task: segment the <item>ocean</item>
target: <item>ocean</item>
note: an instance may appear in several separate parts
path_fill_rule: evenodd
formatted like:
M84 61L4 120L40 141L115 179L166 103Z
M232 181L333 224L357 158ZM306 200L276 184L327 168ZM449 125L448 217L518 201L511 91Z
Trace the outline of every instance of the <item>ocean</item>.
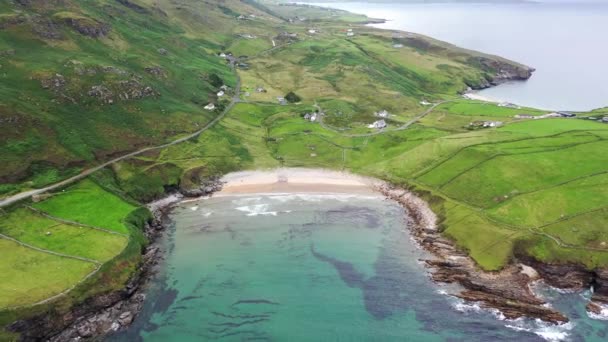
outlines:
M470 49L501 56L537 68L531 79L525 82L512 82L479 92L484 96L495 100L512 102L520 105L553 110L585 111L608 106L608 70L606 66L608 59L608 47L605 36L608 31L608 2L586 3L522 3L518 4L442 3L410 4L388 3L360 3L321 3L317 5L342 9L376 18L388 19L386 23L372 25L379 28L403 30L422 34Z
M563 326L554 326L531 320L505 321L500 313L485 310L447 295L453 288L433 284L420 260L430 257L417 247L408 232L405 212L398 204L376 195L320 194L252 194L235 196L221 196L180 204L172 212L169 230L161 242L166 257L160 264L160 271L151 281L143 311L129 329L108 339L112 341L239 341L252 340L275 341L511 341L515 339L519 341L606 341L608 326L605 322L588 319L584 309L586 293L561 294L547 289L545 294L552 304L563 310L573 321Z

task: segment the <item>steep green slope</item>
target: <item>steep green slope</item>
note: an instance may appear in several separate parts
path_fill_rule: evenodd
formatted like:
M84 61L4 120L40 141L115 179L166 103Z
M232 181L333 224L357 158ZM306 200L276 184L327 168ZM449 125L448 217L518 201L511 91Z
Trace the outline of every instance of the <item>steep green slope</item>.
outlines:
M237 39L234 32L239 24L231 8L216 3L189 2L199 7L195 12L169 1L151 2L113 1L18 1L11 5L6 3L0 7L0 62L2 69L0 92L0 176L4 192L11 189L8 184L30 180L29 186L42 186L118 153L162 142L173 136L196 130L218 114L202 109L210 102L218 102L216 91L223 84L233 87L236 81L224 59L218 58L216 54ZM236 2L241 11L256 11ZM205 13L200 17L191 17L197 13Z
M543 261L580 263L591 269L607 265L605 173L608 160L604 157L608 127L597 120L562 119L520 120L514 117L523 111L539 116L543 111L532 109L512 109L457 98L460 91L498 81L505 73L516 79L529 77L529 69L514 62L466 50L419 35L381 31L361 25L367 18L344 12L233 0L112 0L92 1L58 0L42 2L21 0L0 6L0 196L53 183L111 158L147 146L158 145L202 128L219 115L227 115L202 134L184 142L121 161L32 205L60 223L54 232L46 228L54 226L21 203L0 212L0 232L30 247L2 240L7 249L28 261L26 266L9 259L1 265L5 274L14 274L3 288L14 288L17 281L27 285L25 289L49 287L20 300L20 291L0 305L21 307L16 310L0 310L0 324L48 311L55 303L61 313L91 296L122 288L138 264L145 239L140 231L149 215L134 205L157 199L169 189L195 191L211 178L235 170L287 166L317 167L343 169L380 178L423 191L442 220L442 229L485 270L500 270L519 252ZM234 94L218 98L217 93L222 84L234 89L239 79L241 88L238 101L226 114L222 109ZM57 272L41 277L40 266L68 269L69 277L54 283ZM384 131L367 127L381 110L389 111ZM53 303L31 307L27 306L66 290L85 281ZM236 71L218 54L222 51L240 57ZM77 232L79 240L91 245L90 251L63 241ZM469 123L500 120L505 126L485 129ZM292 91L301 99L281 105L278 98ZM305 121L304 114L322 110L322 121ZM218 106L213 112L202 108L210 102ZM71 258L69 262L50 252L62 253ZM85 279L99 265L99 272ZM294 17L305 12L306 20ZM605 110L592 113L598 118Z

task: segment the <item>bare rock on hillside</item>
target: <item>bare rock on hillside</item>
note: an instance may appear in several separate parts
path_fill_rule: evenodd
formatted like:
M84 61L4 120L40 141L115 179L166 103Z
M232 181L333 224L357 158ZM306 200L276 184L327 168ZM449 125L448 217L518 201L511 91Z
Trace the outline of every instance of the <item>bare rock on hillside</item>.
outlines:
M58 25L50 19L41 17L35 17L31 22L33 32L39 37L45 39L56 40L60 40L64 38L63 34L62 34Z
M481 89L482 89L509 81L516 80L522 81L530 78L535 69L533 68L497 59L486 58L488 57L476 56L478 57L471 57L466 61L471 65L478 67L487 72L490 77L487 81L475 87Z
M15 54L15 50L13 49L9 49L7 50L1 50L0 53L0 57L14 56L13 55Z
M24 23L27 19L22 15L6 15L0 18L0 30L4 29Z
M62 21L79 33L86 36L93 38L101 38L106 36L111 30L111 25L93 19L87 18L71 17L63 18Z
M105 103L111 104L113 103L113 99L114 93L104 85L94 85L96 86L92 86L88 93L89 96L94 97Z
M166 78L166 71L162 68L158 66L154 66L152 67L146 67L145 70L146 72L159 78Z
M148 10L142 6L139 5L129 0L115 0L119 3L125 6L126 7L131 9L139 13L148 13Z
M114 74L123 76L128 74L128 72L122 69L112 66L104 66L100 69L105 73Z
M44 89L48 89L56 92L62 90L65 86L67 82L64 76L60 74L56 74L48 78L45 78L41 80L41 84Z
M121 100L138 99L147 97L151 97L161 95L151 87L143 84L139 81L134 78L132 79L119 82L119 87L120 91L118 96Z
M168 51L164 48L160 48L156 51L160 54L164 56L168 54Z
M160 94L151 87L140 82L141 81L134 77L128 80L124 80L117 82L109 82L92 86L88 93L89 96L97 98L101 102L107 104L112 104L118 100L123 101L140 99L150 97L160 96Z

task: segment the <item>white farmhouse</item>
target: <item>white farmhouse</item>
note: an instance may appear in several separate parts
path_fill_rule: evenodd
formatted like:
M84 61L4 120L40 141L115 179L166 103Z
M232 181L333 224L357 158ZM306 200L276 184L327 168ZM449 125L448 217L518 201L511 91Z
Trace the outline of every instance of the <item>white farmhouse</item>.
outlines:
M382 119L382 120L375 121L375 122L369 125L368 124L368 128L373 128L382 129L386 127L387 127L386 121Z
M215 105L213 103L210 103L203 108L210 111L216 110L214 109L216 108Z

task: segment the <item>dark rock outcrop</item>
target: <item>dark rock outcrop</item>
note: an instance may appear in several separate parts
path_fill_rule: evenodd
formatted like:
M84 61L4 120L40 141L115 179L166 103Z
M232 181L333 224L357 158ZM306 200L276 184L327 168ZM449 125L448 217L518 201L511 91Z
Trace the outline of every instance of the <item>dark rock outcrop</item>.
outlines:
M139 13L148 13L148 10L142 6L139 5L129 0L117 0L117 2L125 6L126 7L131 9Z
M101 38L106 36L111 30L111 25L95 20L87 18L79 18L77 17L73 18L69 17L67 18L63 18L62 21L79 33L86 36L93 38Z
M202 180L197 187L191 188L185 189L187 188L180 188L180 193L186 197L195 197L206 196L218 191L222 189L224 182L220 181L219 177L213 177L208 179Z
M38 16L31 20L32 25L32 29L35 34L39 37L44 39L55 40L60 40L64 38L59 26L53 21L47 18Z
M487 78L476 84L470 84L469 86L473 89L483 89L509 81L523 81L530 78L535 69L525 66L497 59L493 59L485 57L478 56L468 58L467 63L482 70L487 73Z
M532 258L522 256L518 257L536 270L547 284L557 288L577 290L588 289L591 285L594 278L593 273L587 270L584 266L575 264L551 264L540 262Z
M150 74L159 78L166 78L166 71L162 68L158 66L154 66L150 67L146 67L145 70L147 72Z
M389 198L398 202L408 211L411 221L408 225L411 233L421 246L433 254L436 259L424 261L431 271L431 277L437 282L460 284L465 289L455 296L465 300L477 302L484 308L498 309L506 318L531 317L558 324L569 321L564 315L553 309L544 306L545 302L534 294L528 285L539 277L531 267L521 264L513 264L498 272L487 272L480 270L471 258L461 251L449 240L442 237L437 227L437 219L426 203L407 191L389 186L383 186L377 189Z

